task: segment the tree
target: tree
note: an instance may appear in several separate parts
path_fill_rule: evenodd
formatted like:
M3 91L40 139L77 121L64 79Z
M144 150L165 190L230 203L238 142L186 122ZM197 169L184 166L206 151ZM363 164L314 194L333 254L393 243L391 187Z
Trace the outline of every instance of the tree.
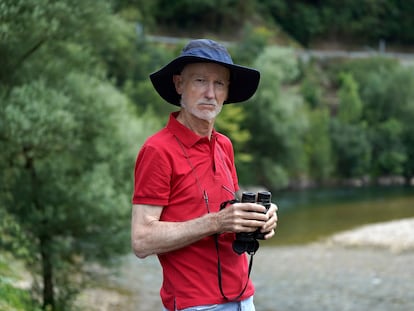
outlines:
M340 76L341 83L341 87L338 93L339 101L339 107L337 116L340 121L344 123L357 123L361 120L362 114L362 102L359 95L358 89L358 85L351 73L341 73Z
M118 36L125 36L128 31L106 31L106 26L123 22L113 15L107 2L97 2L89 0L70 1L22 0L18 1L0 0L0 16L2 23L0 30L0 58L4 66L0 67L0 185L0 245L24 261L34 279L33 292L42 298L43 309L62 310L69 308L75 294L80 290L87 275L82 269L90 262L110 263L113 259L129 250L129 213L132 173L136 153L146 134L152 131L151 119L144 115L139 121L129 101L107 78L108 64L100 53Z
M3 106L1 147L3 151L1 181L3 186L1 204L11 216L20 233L17 237L26 249L22 257L30 268L43 291L44 306L58 307L71 297L72 291L70 277L79 273L83 264L90 260L107 259L126 250L128 246L125 225L128 218L128 197L123 180L128 180L127 166L132 163L131 154L126 152L128 143L119 128L119 124L132 124L127 120L122 120L122 115L126 113L122 97L107 86L101 85L85 77L73 75L66 79L67 87L77 92L79 101L74 106L71 98L46 87L43 82L38 81L13 89ZM6 232L9 238L13 236L13 232Z
M331 39L336 42L340 41L344 43L361 44L373 43L376 45L379 40L400 44L412 44L414 37L410 30L413 25L412 15L414 10L414 4L410 1L386 1L356 0L340 1L332 0L318 1L298 0L294 1L284 0L263 0L257 4L262 16L269 16L294 38L303 45L308 47L316 43Z
M155 18L161 27L163 26L170 31L175 30L185 29L198 32L203 31L208 33L215 32L227 32L233 35L248 16L254 13L254 7L255 1L251 0L242 1L232 0L177 0L172 2L167 0L157 0L155 12Z
M369 169L371 146L368 135L366 124L362 119L362 102L358 92L358 84L351 73L340 72L339 79L341 84L338 92L339 104L337 115L331 121L331 134L332 144L336 160L336 170L339 176L347 178L362 177L366 174Z
M319 108L317 109L309 110L307 114L309 121L309 128L305 135L304 143L306 155L308 171L308 178L319 182L323 182L327 180L331 177L334 170L334 165L332 157L332 143L330 133L330 115L327 108Z
M234 48L230 47L230 52L233 57L234 62L239 64L250 65L263 51L269 40L271 36L271 31L263 27L255 27L248 23L243 26L242 39Z
M413 129L412 120L414 116L414 105L413 96L414 76L411 68L398 67L391 71L388 71L386 75L375 76L367 82L374 81L366 86L370 92L366 92L371 95L368 97L370 105L367 106L366 113L370 118L370 128L374 154L373 171L375 175L393 175L397 174L406 176L408 181L413 174L413 164L412 131ZM380 107L373 106L376 101Z
M308 170L307 177L313 182L322 183L328 181L334 171L332 144L330 133L330 121L331 117L326 98L326 88L322 89L327 79L326 74L322 69L317 62L311 61L312 62L302 63L302 72L300 90L307 107L306 113L309 120L309 126L304 138L304 147L306 154L307 166Z
M406 176L407 180L412 176L412 150L411 146L412 136L412 119L414 115L413 95L414 76L411 68L404 68L394 60L379 58L349 61L339 66L342 72L346 72L346 76L342 75L342 84L340 94L343 103L348 103L347 113L339 111L338 115L342 115L343 126L348 127L358 122L358 116L360 116L360 123L352 134L349 129L342 128L337 124L332 132L335 137L337 147L337 143L346 141L340 135L344 136L348 133L357 137L362 136L358 141L350 142L348 148L337 149L338 158L350 152L357 158L364 159L369 162L369 167L365 164L366 172L373 176L393 175L397 174ZM368 158L357 154L356 149L362 151L363 142L367 142L370 147L364 147L371 153ZM359 165L352 165L353 170L350 166L349 171L354 170ZM354 146L354 151L349 151L350 146ZM358 87L351 87L355 82Z
M339 177L344 178L354 178L363 177L370 170L371 152L371 142L366 128L363 123L353 124L344 123L336 119L332 119L330 128L332 145L335 161L336 172Z
M373 155L375 158L373 169L375 175L402 175L404 172L404 165L407 160L406 150L403 144L403 123L393 118L389 118L389 119L379 124L372 131L373 151Z
M217 130L227 135L232 141L235 152L235 159L236 167L242 167L245 163L251 163L252 157L246 147L247 143L251 137L251 133L246 129L242 127L242 123L243 124L246 118L245 111L242 106L234 105L225 105L215 123Z
M299 75L299 69L297 61L292 50L273 46L265 48L253 65L261 72L261 82L252 104L245 106L246 112L246 122L242 125L249 130L252 135L247 147L252 154L253 160L248 170L251 176L250 181L275 189L287 186L290 178L300 176L302 172L306 171L302 140L305 131L308 125L308 121L303 108L303 102L296 92L289 87Z

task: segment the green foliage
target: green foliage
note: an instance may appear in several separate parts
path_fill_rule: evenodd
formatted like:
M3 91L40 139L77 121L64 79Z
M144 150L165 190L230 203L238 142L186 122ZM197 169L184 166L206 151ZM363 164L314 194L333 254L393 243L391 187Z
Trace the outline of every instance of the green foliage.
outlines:
M131 72L130 76L121 87L123 91L131 100L136 106L139 113L143 113L148 110L152 111L157 115L164 118L168 114L173 111L177 110L177 107L166 103L158 94L153 87L148 75L157 70L174 58L179 48L173 48L162 45L150 44L143 42L138 45L135 57L136 59L134 66L130 67L127 72Z
M68 75L62 93L47 88L42 82L35 82L13 89L3 109L5 113L2 119L4 140L1 141L2 149L7 151L2 156L2 184L5 195L2 204L13 217L25 240L30 241L28 256L21 257L29 263L32 273L42 275L41 265L32 254L39 254L45 247L50 261L54 263L54 279L62 294L66 294L64 290L69 284L65 276L80 270L85 260L101 260L105 262L115 254L122 254L129 249L127 225L129 214L128 188L124 181L128 179L133 162L133 157L129 143L122 127L127 126L129 131L133 128L126 109L126 101L109 86L90 78L77 75ZM76 257L83 259L75 261Z
M358 89L358 85L351 74L347 73L340 73L341 86L338 93L339 101L338 118L341 122L346 123L354 123L360 121L362 114L362 102L359 96Z
M245 18L252 15L255 1L251 0L242 1L234 0L177 0L172 2L167 0L156 0L155 19L164 26L177 29L191 29L191 31L198 31L217 32L221 30L229 29L233 30L238 28L238 26L242 25Z
M157 1L153 0L114 0L113 3L114 11L119 15L125 20L132 22L137 22L139 30L145 32L146 28L150 28L155 25L154 17L158 8Z
M331 122L331 138L335 161L336 173L343 178L349 178L362 177L369 171L371 158L371 145L366 128L363 123L355 124L350 124L344 123L334 118Z
M216 121L215 125L217 130L228 136L232 141L234 149L238 151L235 154L235 160L236 166L240 166L251 161L252 157L246 149L246 145L251 136L250 132L246 129L243 129L241 125L243 124L246 118L245 112L242 106L232 105L225 105L219 117Z
M302 179L313 181L321 183L328 181L332 177L334 170L332 143L330 133L330 112L325 93L326 94L329 90L326 89L326 85L329 85L329 81L325 72L317 62L314 61L306 63L301 63L301 67L302 73L300 83L300 93L308 107L305 112L309 121L309 125L304 137L304 151L307 170L303 174Z
M381 58L373 58L371 59L352 60L347 62L338 68L340 71L350 73L357 84L358 85L359 95L364 104L362 117L367 120L369 124L374 124L387 118L394 108L393 101L393 96L398 95L395 93L388 93L386 90L388 82L398 68L398 63L392 60Z
M133 56L136 45L133 27L112 14L108 2L78 1L14 1L0 0L1 36L0 51L2 66L0 70L0 198L0 245L24 261L33 276L33 293L43 298L43 308L54 310L69 309L76 293L81 289L88 275L82 272L87 263L98 262L108 264L130 249L129 239L130 195L134 160L139 146L148 134L158 126L153 117L143 112L139 120L129 101L112 83L119 85L136 76L123 73L121 63L138 68Z
M282 25L283 29L303 45L308 46L312 39L323 32L324 26L318 8L303 1L285 1L263 0L260 5L262 14L266 16L270 15L276 22Z
M40 311L41 310L40 306L36 306L36 303L32 300L28 291L16 288L3 279L0 279L0 310L17 311L26 311L24 310Z
M301 65L302 78L300 85L300 92L305 102L309 105L311 109L317 108L323 105L323 88L324 84L322 80L323 74L322 70L313 62Z
M248 66L254 62L254 61L268 44L271 34L270 30L263 27L254 27L250 24L246 24L243 28L242 40L238 43L234 49L230 48L230 52L233 56L233 60L235 63L242 64Z
M363 105L358 92L358 85L351 73L345 72L340 72L339 77L341 84L338 94L339 100L339 105L336 118L331 120L331 132L332 146L334 151L336 163L336 170L339 176L347 178L363 177L369 169L371 157L371 144L368 138L368 133L364 122L361 121Z
M360 178L366 176L403 175L409 178L413 175L412 150L412 133L413 103L414 76L411 68L404 68L395 59L377 57L364 59L346 60L338 60L318 66L313 62L303 65L303 75L301 91L310 109L308 113L310 124L306 142L306 152L309 163L310 175L315 179L325 176L322 180L336 177L345 178ZM321 145L317 147L324 150L321 154L311 147L311 142L316 139L315 133L320 133ZM325 121L329 123L328 132L324 130L326 123L320 117L326 104L330 111L330 116ZM313 168L318 167L316 158L327 164L318 166L329 168L324 174L320 175L321 171ZM331 95L336 91L336 97ZM328 134L328 140L323 134Z
M308 172L306 177L321 182L327 181L331 177L334 170L332 143L330 135L330 117L328 109L324 108L307 111L309 122L308 132L305 133L304 146L307 162Z
M329 0L324 1L288 0L248 0L244 1L230 0L177 0L173 1L163 0L113 0L115 10L130 21L138 21L144 29L150 29L152 33L161 31L166 33L189 37L221 34L242 39L243 35L240 31L245 23L264 24L271 28L280 28L294 40L304 46L309 47L322 41L331 40L335 42L346 42L353 44L377 46L379 41L384 39L386 43L411 45L414 41L414 34L411 30L414 25L413 19L414 7L412 1L356 0L341 1ZM275 36L280 38L280 33Z
M414 37L409 30L413 25L412 15L414 11L414 7L411 1L391 1L351 0L344 2L339 2L334 0L322 1L313 1L299 0L295 1L283 0L265 0L260 2L259 6L261 14L265 16L270 16L278 23L295 39L305 46L311 46L313 42L331 38L336 41L340 37L342 41L347 40L360 43L376 43L384 38L387 42L413 44Z
M250 168L250 172L254 172L256 181L273 189L286 186L288 180L287 176L294 176L300 173L304 163L301 140L307 125L307 119L302 109L302 101L293 90L289 90L287 86L295 80L299 73L297 61L292 50L274 47L267 47L256 61L254 67L261 71L261 85L253 100L253 104L246 105L246 122L242 126L249 129L252 134L248 147L254 159ZM283 86L285 91L280 92Z
M348 87L348 102L353 103L349 98L354 98L354 105L349 105L355 113L347 112L348 117L341 117L341 111L339 106L339 116L342 122L341 127L351 127L350 122L354 123L362 132L354 135L364 135L364 139L359 140L360 143L366 140L369 146L362 149L370 149L369 166L362 165L359 171L373 176L392 175L410 175L413 171L405 169L412 166L410 144L405 143L412 140L412 119L414 115L413 102L413 96L414 76L410 68L405 69L393 60L378 58L372 59L349 61L338 68L354 81L356 85L352 88ZM348 131L343 129L338 129L338 134L334 134L337 147L339 140L343 142L345 138L339 138L341 130L344 137ZM350 152L347 148L343 147L336 151L338 158ZM356 125L359 117L364 125ZM354 150L358 150L359 143L355 142ZM348 171L354 171L352 167L348 164ZM339 97L346 97L343 93ZM359 90L356 95L355 89ZM356 152L354 158L359 154Z
M403 172L403 168L407 157L404 146L401 139L403 132L403 125L401 121L391 118L379 124L379 125L372 134L374 145L374 152L373 156L377 158L374 163L375 163L374 172L381 176L383 174L388 175L401 175Z
M37 305L30 295L29 291L17 287L13 285L22 280L21 277L22 274L20 265L14 261L11 265L11 258L6 254L2 253L0 256L0 310L21 311L30 310L37 311L41 311L40 305Z

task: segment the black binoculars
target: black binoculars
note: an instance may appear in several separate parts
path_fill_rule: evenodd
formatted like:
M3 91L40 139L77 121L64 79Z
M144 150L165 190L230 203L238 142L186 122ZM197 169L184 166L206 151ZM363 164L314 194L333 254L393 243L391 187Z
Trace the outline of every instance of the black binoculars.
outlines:
M260 227L256 231L252 232L244 232L236 233L236 238L233 244L233 249L236 253L241 254L244 252L251 254L255 253L259 247L259 242L256 240L264 240L265 233L260 232ZM252 192L243 192L242 195L241 202L251 203L255 203L260 204L266 207L266 211L270 208L271 204L271 192L267 191L261 191L256 194Z

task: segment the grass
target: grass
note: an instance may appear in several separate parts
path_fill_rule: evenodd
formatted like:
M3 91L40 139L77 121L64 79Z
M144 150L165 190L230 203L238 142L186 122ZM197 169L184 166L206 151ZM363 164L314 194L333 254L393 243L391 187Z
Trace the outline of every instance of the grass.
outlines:
M21 276L19 272L19 267L17 263L7 255L3 254L0 254L0 310L17 311L27 311L25 310L39 311L41 310L40 306L35 303L32 299L30 293L27 289L16 287L16 283L21 280Z

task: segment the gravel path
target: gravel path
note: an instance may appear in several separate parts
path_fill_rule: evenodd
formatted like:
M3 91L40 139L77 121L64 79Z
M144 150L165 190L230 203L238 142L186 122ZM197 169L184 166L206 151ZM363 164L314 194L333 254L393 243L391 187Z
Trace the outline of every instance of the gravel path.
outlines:
M323 310L344 311L366 311L370 310L381 311L410 311L414 309L414 218L398 221L361 227L355 230L337 234L327 240L307 245L280 247L261 247L255 257L251 276L256 286L255 304L257 311L319 311ZM131 295L125 296L105 309L102 302L97 310L150 311L162 310L158 293L161 280L161 272L156 257L152 256L144 260L137 259L131 255L126 257L122 272L117 281L121 287L129 289Z

